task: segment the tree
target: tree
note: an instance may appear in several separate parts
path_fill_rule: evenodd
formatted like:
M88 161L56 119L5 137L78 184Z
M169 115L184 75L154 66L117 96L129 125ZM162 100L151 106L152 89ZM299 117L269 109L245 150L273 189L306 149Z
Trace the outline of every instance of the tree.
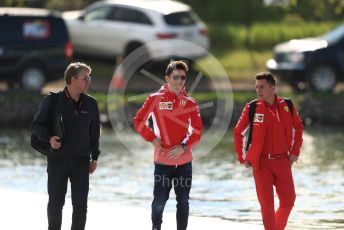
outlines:
M291 4L288 8L288 13L292 14L296 14L306 20L319 21L338 20L342 20L344 13L344 1L340 0L325 0L321 1L317 0L291 0Z

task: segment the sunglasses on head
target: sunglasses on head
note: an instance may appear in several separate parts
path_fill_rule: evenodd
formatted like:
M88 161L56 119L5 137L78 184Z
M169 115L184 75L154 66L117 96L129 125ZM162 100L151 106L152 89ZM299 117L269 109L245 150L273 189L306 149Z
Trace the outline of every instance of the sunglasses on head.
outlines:
M184 81L186 80L186 76L184 75L178 76L180 75L173 75L172 77L175 81L179 80Z

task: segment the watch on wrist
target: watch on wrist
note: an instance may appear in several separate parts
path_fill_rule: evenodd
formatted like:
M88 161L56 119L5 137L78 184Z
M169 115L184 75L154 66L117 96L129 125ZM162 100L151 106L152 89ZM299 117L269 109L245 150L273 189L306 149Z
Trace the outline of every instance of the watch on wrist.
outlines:
M187 145L184 143L182 143L181 146L183 150L186 150L187 149Z

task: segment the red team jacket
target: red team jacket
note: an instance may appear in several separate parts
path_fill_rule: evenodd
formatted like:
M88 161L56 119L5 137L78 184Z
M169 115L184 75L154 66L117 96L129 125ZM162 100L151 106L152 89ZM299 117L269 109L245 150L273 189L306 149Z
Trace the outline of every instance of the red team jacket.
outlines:
M151 142L157 137L162 143L163 151L154 150L154 161L160 163L168 165L181 165L192 161L192 146L199 142L203 131L203 127L198 105L195 100L186 94L185 90L178 96L169 91L167 84L165 84L159 91L148 96L145 102L134 118L134 127L146 141ZM183 143L187 145L187 149L181 156L176 159L168 159L167 152L174 146L182 144ZM153 125L153 130L148 125L148 119L152 117Z
M234 130L234 140L235 150L239 160L242 164L246 159L256 170L259 166L259 160L264 144L267 139L272 139L273 137L266 136L267 125L266 120L268 109L264 101L257 99L256 110L253 123L252 139L251 144L247 152L246 152L244 148L246 140L246 136L245 134L249 128L249 103L247 103L236 126ZM274 145L282 145L286 143L288 154L299 155L302 142L302 137L303 125L299 115L296 110L295 106L293 104L293 116L292 116L284 99L276 96L277 107L280 118L283 122L285 130L284 140L276 138Z

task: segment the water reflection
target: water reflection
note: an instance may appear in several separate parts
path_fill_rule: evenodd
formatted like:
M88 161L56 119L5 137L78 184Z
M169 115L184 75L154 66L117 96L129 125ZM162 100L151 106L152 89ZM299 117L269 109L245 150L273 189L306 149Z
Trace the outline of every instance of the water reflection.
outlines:
M297 195L297 200L288 225L288 229L344 229L344 152L343 131L338 129L325 129L312 129L305 132L301 159L294 167L294 173ZM191 194L191 215L220 217L224 219L261 224L259 207L256 197L253 179L250 171L238 164L233 150L232 133L229 132L218 147L208 154L201 154L203 145L207 144L205 139L197 149L194 164L193 186ZM105 202L119 203L134 206L140 206L149 209L152 197L153 179L152 151L149 145L143 142L136 147L142 151L129 152L118 140L110 130L105 130L102 134L101 143L102 151L99 167L96 172L91 178L90 191L90 199ZM0 135L0 187L42 193L46 193L46 167L45 158L32 150L29 144L28 130L1 130ZM167 202L166 210L175 211L174 195L171 191L171 199Z

